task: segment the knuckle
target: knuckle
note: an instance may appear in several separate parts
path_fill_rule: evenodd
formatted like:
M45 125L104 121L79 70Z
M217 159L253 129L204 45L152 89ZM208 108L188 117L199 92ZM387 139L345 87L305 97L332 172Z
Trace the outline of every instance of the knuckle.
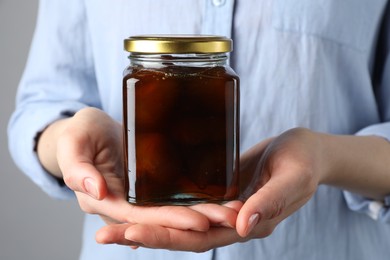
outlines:
M269 217L269 219L271 219L275 218L279 216L283 213L286 206L286 198L284 197L279 199L271 201L271 213Z

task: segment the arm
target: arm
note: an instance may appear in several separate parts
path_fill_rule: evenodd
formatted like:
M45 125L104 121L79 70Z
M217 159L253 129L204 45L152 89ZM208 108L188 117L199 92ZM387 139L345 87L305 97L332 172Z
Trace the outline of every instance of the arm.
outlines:
M376 200L383 201L386 196L390 195L390 143L384 138L377 136L343 136L318 134L321 139L326 145L326 150L324 151L330 162L327 176L323 179L323 183L341 188L361 195L368 198Z

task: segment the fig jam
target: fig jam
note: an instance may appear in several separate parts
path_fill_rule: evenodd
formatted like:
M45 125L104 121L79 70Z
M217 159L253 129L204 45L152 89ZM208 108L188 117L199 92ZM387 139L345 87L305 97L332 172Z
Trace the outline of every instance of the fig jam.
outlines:
M204 202L220 203L236 199L238 195L239 149L239 84L239 79L232 69L226 65L226 54L222 52L198 54L190 47L186 53L169 53L157 54L155 49L151 53L140 53L130 48L130 66L125 70L123 82L125 169L127 198L129 202L141 205L187 205ZM162 41L183 39L191 43L199 38L203 41L208 40L212 42L221 37L184 37L154 36L151 41ZM130 40L149 39L144 36Z

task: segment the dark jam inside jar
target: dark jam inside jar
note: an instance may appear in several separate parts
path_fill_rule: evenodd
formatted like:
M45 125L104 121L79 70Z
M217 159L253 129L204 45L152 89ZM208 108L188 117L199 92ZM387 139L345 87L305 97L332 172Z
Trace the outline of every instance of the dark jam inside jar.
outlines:
M125 143L126 182L128 198L130 202L142 205L160 205L179 204L184 205L202 202L222 202L237 199L238 193L238 138L239 134L238 105L239 100L238 83L238 78L230 68L224 66L200 67L167 66L160 69L150 69L139 66L128 70L123 82Z

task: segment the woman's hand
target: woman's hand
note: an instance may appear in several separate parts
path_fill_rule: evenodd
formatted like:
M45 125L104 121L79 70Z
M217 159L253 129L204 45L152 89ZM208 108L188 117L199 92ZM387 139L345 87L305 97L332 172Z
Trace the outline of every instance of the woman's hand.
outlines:
M317 138L316 134L306 129L300 128L287 131L276 138L266 140L253 147L244 154L241 159L242 170L241 174L248 180L242 185L246 187L244 195L245 203L239 213L236 226L238 234L242 237L251 238L262 238L270 235L279 223L296 211L308 201L312 197L320 183L325 179L325 175L327 171L327 165L324 158L323 145L320 138ZM249 183L247 176L251 177Z
M196 207L192 208L167 206L163 207L136 207L127 202L124 188L124 176L122 148L122 126L100 110L92 108L87 108L76 113L73 117L56 122L51 125L43 132L38 143L38 155L41 162L46 169L54 175L63 179L67 186L75 192L81 209L87 213L100 215L108 224L123 223L157 225L167 227L186 230L207 231L211 225L235 226L237 211L228 207L213 207L213 210L209 210L211 206Z

